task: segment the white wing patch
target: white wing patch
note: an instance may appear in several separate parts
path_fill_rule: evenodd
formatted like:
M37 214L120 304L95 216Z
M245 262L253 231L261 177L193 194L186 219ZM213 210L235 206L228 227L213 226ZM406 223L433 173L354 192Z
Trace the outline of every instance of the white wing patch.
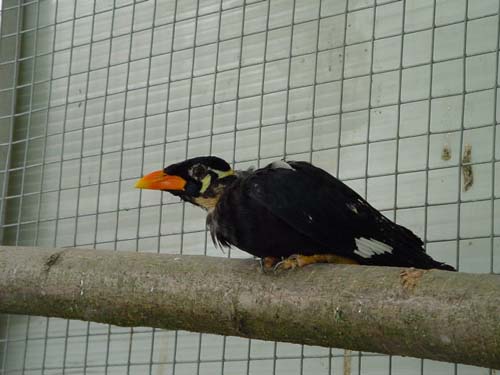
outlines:
M362 238L356 238L355 241L357 248L354 253L364 258L370 258L375 255L378 255L386 253L392 254L392 247L379 241L373 239L369 239L361 237Z
M270 164L269 167L272 169L277 169L281 168L282 169L286 169L295 170L294 168L285 161L283 160L278 160L280 161L275 161Z
M346 204L346 205L350 210L356 214L358 214L359 213L355 204L349 203Z

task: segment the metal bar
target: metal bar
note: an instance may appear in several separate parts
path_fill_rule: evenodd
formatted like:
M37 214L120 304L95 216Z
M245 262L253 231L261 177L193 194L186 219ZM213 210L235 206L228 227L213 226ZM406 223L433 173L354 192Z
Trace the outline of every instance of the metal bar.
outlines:
M124 125L127 118L127 112L129 93L128 89L130 80L130 66L132 59L133 38L131 34L129 44L127 62L127 71L125 85L126 90L125 95L125 104L123 108L122 117L124 121ZM131 327L129 333L129 339L128 354L126 366L126 374L130 375L131 367L132 346L134 334L134 327ZM118 187L117 223L115 234L115 247L118 243L118 231L120 223L119 219L121 198L121 184L119 182ZM119 180L122 181L123 161L124 153L125 127L122 131L120 153L120 161L119 168L120 172L119 176ZM136 4L135 0L132 4L132 15L130 33L132 34L134 22L136 15ZM138 215L137 227L136 231L139 232L140 220L140 215ZM145 112L147 107L147 102L145 102Z
M63 174L63 162L65 147L65 139L63 136L62 150L60 158L59 183L59 188L57 210L56 217L60 217L59 213L61 202L61 193ZM73 60L74 43L75 35L75 26L76 22L74 19L76 16L76 1L73 7L73 17L71 33L71 42L69 62L69 71L71 72ZM65 329L66 333L64 341L64 348L62 365L63 369L63 375L66 373L66 364L68 348L68 339L70 327L70 320L67 320ZM63 133L65 133L68 111L68 105L66 105L64 112L63 129ZM53 245L57 246L58 226L59 220L56 220L55 240ZM70 86L72 80L68 78L66 90L66 96L69 97ZM73 240L73 244L75 246L77 218L75 218L75 232ZM77 206L78 208L78 200L75 215L78 216ZM82 133L82 140L83 138L83 131Z
M45 322L45 333L43 345L43 352L41 368L42 373L44 373L47 354L48 338L50 319L46 317ZM37 217L35 223L35 242L38 246L39 241L41 218L41 209L42 195L40 194L38 202L37 213ZM45 124L44 139L44 143L41 160L45 159L47 148L48 127L49 113L47 109L44 122ZM52 78L54 75L54 64L52 64L50 70L50 80L48 88L48 96L47 101L49 107L52 95ZM45 165L41 164L40 185L40 193L43 189L43 185L45 172ZM51 51L55 50L57 31L54 29L51 46ZM54 18L57 18L59 6L59 0L55 0Z
M97 208L96 223L94 229L94 247L97 245L98 241L97 241L99 224L100 204L101 182L103 170L103 154L102 156L104 142L101 141L101 153L98 170L99 182L97 189ZM105 97L102 114L102 122L104 123L106 115L106 111L108 103L106 100L109 86L111 57L114 38L111 37L107 59L107 72L104 93L105 91ZM111 326L108 326L107 333L104 373L107 374L109 366L110 338L111 332ZM116 7L116 0L113 0L113 5L111 10L112 14L111 19L110 32L112 33L114 27ZM104 138L104 124L101 130L101 140ZM94 7L98 0L95 0ZM117 202L117 212L119 206ZM115 225L118 226L118 221ZM88 365L84 367L87 369Z
M151 332L151 344L149 348L150 353L149 358L149 374L153 375L153 365L154 357L153 357L155 341L155 328L146 332ZM149 42L150 43L149 56L147 79L147 83L149 84L151 77L151 65L153 53L153 48L154 34L151 30ZM141 217L141 208L142 190L139 190L139 203L138 222L136 236L137 236L136 243L136 249L138 252L139 249ZM143 114L143 139L145 138L146 132L147 104L149 100L149 90L146 90L144 111ZM161 220L161 204L160 207L160 215L158 219L159 224L158 227L158 242L157 252L160 253L160 242ZM141 163L141 175L144 175L144 167L145 147L142 148ZM157 0L153 0L153 10L152 19L156 19ZM139 333L140 329L135 329L134 332ZM130 367L129 365L128 370L129 372Z
M243 0L242 13L240 31L234 39L239 39L239 51L236 81L236 98L234 99L235 103L235 116L233 129L229 133L233 132L233 148L231 166L234 168L236 161L236 142L237 128L239 101L242 97L240 93L241 69L243 65L242 63L244 32L246 9L248 5L247 0ZM227 343L227 337L223 335L222 350L222 356L221 373L225 374L225 366ZM213 133L210 136L210 154L213 152ZM206 254L206 249L208 238L208 233L205 233L205 256ZM216 66L217 72L215 76L216 82L220 72L217 65ZM229 248L227 252L227 257L231 259L231 248ZM216 107L214 103L212 115L215 116L215 109ZM220 24L222 18L219 21L219 26L218 35L220 38ZM247 361L247 369L249 368L250 354ZM211 125L213 130L213 121ZM250 339L248 344L250 348ZM217 44L221 44L219 40ZM260 158L259 154L256 158ZM215 104L215 97L214 95L214 102Z
M14 55L14 79L13 79L15 87L17 83L19 78L19 64L18 60L21 54L21 37L19 33L22 25L22 13L20 7L17 12L16 29L16 38ZM7 214L6 201L4 198L7 195L9 182L9 173L5 173L2 188L2 194L0 202L0 224L3 228L0 232L0 239L3 244L4 238L4 225ZM7 147L7 152L5 166L9 167L12 161L12 142L14 134L14 115L16 111L16 101L14 97L11 100L11 105L10 116L6 117L10 119L9 139L9 143ZM2 369L6 368L7 361L9 350L9 338L11 318L10 315L6 315L5 331L6 339L2 355ZM13 96L17 95L16 88L12 87ZM2 13L0 16L4 17L5 13L5 8L2 8ZM0 37L2 34L3 25L0 29Z
M171 50L169 62L168 81L169 83L167 89L167 97L165 109L166 117L167 121L170 107L171 93L171 81L173 65L173 53L172 51L174 47L176 28L172 26L172 33L170 42ZM173 361L172 365L173 367L173 371L172 375L176 374L175 373L176 353L177 349L178 335L177 331L175 331L174 336L174 346ZM174 0L174 8L173 19L172 24L175 25L178 15L177 13L178 9L178 0ZM163 145L163 160L162 165L166 164L165 163L165 156L167 147L166 141ZM165 124L164 137L165 142L166 140L167 132L167 122ZM164 206L160 205L160 218L162 218L162 210ZM161 220L160 222L158 233L161 233ZM181 244L180 248L182 254L182 240L183 238L181 234ZM182 230L184 224L181 224L181 232ZM163 192L161 198L163 202ZM158 244L158 253L159 249L160 244ZM184 213L183 211L182 217L184 217Z
M31 133L33 100L34 92L34 87L36 60L36 53L38 46L38 34L35 32L34 41L34 54L31 72L31 86L29 100L29 106L28 125L24 156L23 165L23 173L21 179L21 186L20 190L21 194L19 205L19 209L17 221L18 225L15 244L19 245L20 240L21 224L22 218L23 202L25 186L25 177L27 165L30 133ZM25 344L23 356L23 369L22 374L24 375L25 371L28 348L28 342L31 320L31 316L27 316ZM36 28L38 28L40 15L39 7L37 3L36 22ZM32 244L36 247L36 242ZM22 7L19 11L24 10ZM40 192L39 198L40 200L41 193Z
M494 242L495 238L495 193L496 171L495 165L496 151L497 128L496 124L497 122L498 110L496 105L493 106L492 139L493 146L492 149L492 162L491 169L492 167L491 184L491 241L490 264L490 272L494 274L494 266L495 256L494 252L495 246ZM500 0L497 12L498 21L497 26L496 56L495 63L495 86L497 86L499 81L499 75L500 51L499 47L500 41ZM494 103L498 103L498 87L494 92ZM494 370L492 370L492 375L494 375Z
M428 218L429 214L428 211L429 203L428 205L429 197L429 181L430 159L430 153L431 125L432 91L433 74L434 54L435 39L436 19L436 0L433 0L433 8L431 36L431 66L430 75L429 94L428 103L427 126L427 152L426 156L425 181L424 220L423 239L426 249L429 242L427 234L428 232ZM420 374L425 375L424 366L425 362L422 358L420 361Z
M394 212L394 221L397 222L397 212L398 206L397 202L398 198L398 175L399 155L400 151L399 147L400 143L400 134L402 95L403 73L404 44L404 36L402 35L401 36L399 62L400 72L399 70L398 96L397 119L396 141L396 145L394 167L395 176L394 177L394 198L393 202ZM401 33L403 34L405 25L406 9L406 0L402 0ZM393 365L393 356L389 355L389 375L392 375ZM376 21L376 13L374 19L374 24ZM372 65L373 63L373 50L372 52Z
M77 237L78 233L79 213L80 206L81 190L84 184L82 182L82 175L83 149L85 137L85 133L82 129L82 134L80 146L79 178L78 186L77 203L76 209L77 217L75 220L74 246L77 246L78 242ZM87 371L89 350L90 322L88 322L86 326L85 342L85 346L83 358L83 374L86 375ZM93 8L90 36L90 40L93 40L95 24L95 20L96 0L94 0L92 8ZM90 48L87 67L87 71L90 71L92 56L92 49ZM87 114L88 103L86 99L84 102L83 119L86 119ZM87 79L85 91L85 96L87 99L89 87L89 80L87 75ZM98 205L95 206L96 213L95 215L97 221L97 215ZM78 0L74 7L77 8Z
M364 198L368 199L368 178L370 174L369 171L369 156L371 144L370 139L370 135L372 111L373 76L375 73L373 68L374 56L374 47L375 45L377 6L374 6L373 11L373 20L371 34L372 38L371 43L371 48L369 74L370 82L368 92L368 118L366 134L365 161L364 191ZM337 177L339 177L339 173L340 163L342 162L340 153L341 147L341 132L339 126L339 136L337 166ZM363 352L357 352L358 366L358 375L362 375L362 360ZM347 363L350 365L352 362L352 356L351 351L344 351L344 356L349 356L348 358L344 358L344 367ZM398 68L401 76L402 71L402 57ZM401 80L399 83L399 92L401 89ZM394 220L395 214L393 211L392 217ZM346 33L347 35L347 19L346 21ZM346 375L346 368L344 368L344 375ZM346 57L344 53L344 64ZM397 152L396 154L396 164L397 162ZM400 101L400 92L398 98ZM393 173L396 174L396 169ZM403 52L401 50L401 57ZM404 22L404 16L403 18L403 24ZM399 126L399 120L398 122L398 128Z

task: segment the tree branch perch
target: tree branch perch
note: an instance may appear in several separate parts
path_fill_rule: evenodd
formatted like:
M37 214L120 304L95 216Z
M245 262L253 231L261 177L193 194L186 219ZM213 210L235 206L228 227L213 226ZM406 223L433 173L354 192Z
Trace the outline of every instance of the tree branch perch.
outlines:
M53 249L0 247L0 312L87 320L123 326L145 326L203 332L409 356L495 368L500 369L500 275L454 273L434 270L401 272L399 268L317 265L278 274L262 274L256 261L196 256L185 256L72 249Z

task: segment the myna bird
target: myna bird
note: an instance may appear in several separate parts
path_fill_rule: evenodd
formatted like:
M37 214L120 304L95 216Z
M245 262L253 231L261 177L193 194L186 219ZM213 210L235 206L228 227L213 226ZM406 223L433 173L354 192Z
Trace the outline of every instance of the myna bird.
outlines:
M261 259L264 267L286 269L322 262L405 267L428 269L432 268L454 271L453 267L434 260L426 253L421 239L408 229L389 220L349 187L325 171L306 162L298 161L276 161L258 170L234 171L227 162L217 157L208 156L189 159L146 175L135 184L136 188L164 190L208 211L207 225L216 246L229 247L233 245Z

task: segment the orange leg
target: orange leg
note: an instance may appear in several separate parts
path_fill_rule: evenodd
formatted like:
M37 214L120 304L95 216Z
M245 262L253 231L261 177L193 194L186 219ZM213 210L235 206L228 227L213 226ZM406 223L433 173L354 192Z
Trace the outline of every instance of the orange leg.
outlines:
M303 267L310 264L319 263L351 264L358 264L355 260L348 258L336 255L330 254L317 254L308 256L306 255L294 254L275 265L274 270L285 270Z
M270 257L265 257L260 259L261 270L264 271L264 272L273 270L275 265L279 263L281 259L278 257L268 256Z
M406 269L400 272L401 281L403 288L407 290L412 290L417 286L419 281L427 270L423 270L417 269L413 268Z

